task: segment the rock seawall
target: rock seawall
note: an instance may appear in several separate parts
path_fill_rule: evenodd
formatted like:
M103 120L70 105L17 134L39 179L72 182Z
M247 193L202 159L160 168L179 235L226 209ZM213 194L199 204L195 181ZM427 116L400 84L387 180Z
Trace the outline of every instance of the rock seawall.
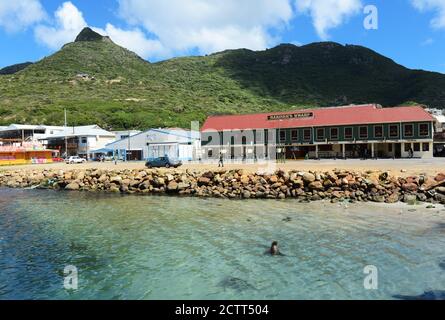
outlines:
M214 197L234 199L247 199L254 198L281 199L292 198L304 201L330 200L334 202L348 200L352 202L359 201L367 201L393 203L401 201L409 203L422 202L438 203L445 204L445 174L438 174L434 176L422 175L404 178L392 176L384 172L357 172L340 170L336 171L322 172L277 171L273 174L248 174L242 170L197 172L188 170L184 172L178 170L170 171L142 169L138 170L103 170L88 169L82 170L59 171L55 170L11 171L0 172L0 186L14 188L38 188L60 190L74 190L96 192L100 191L107 192L124 193L185 195L201 197Z

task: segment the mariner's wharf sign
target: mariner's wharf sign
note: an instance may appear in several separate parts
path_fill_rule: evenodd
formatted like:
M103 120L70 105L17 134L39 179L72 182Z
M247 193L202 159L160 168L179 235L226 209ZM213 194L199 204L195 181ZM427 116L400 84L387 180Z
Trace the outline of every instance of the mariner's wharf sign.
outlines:
M284 114L272 115L268 116L268 120L282 120L295 119L306 118L310 118L314 116L313 112L302 112L298 113L288 114Z

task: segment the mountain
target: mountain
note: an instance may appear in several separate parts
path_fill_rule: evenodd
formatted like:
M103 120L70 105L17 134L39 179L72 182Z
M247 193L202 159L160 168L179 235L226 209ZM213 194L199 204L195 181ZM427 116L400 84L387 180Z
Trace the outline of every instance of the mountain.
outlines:
M30 65L32 65L32 63L30 62L24 62L26 63L22 63L9 66L0 69L0 75L9 75L14 74L24 69Z
M67 108L69 125L96 123L106 128L120 129L177 126L187 127L192 120L202 121L210 114L244 113L291 110L306 107L341 105L355 103L379 103L385 106L395 106L411 101L436 107L445 107L445 74L408 69L365 47L327 42L315 43L299 47L287 43L264 51L230 50L206 56L177 58L151 64L132 52L113 43L111 39L86 28L80 33L75 42L67 44L58 52L14 74L0 76L0 124L19 123L63 124L63 109Z

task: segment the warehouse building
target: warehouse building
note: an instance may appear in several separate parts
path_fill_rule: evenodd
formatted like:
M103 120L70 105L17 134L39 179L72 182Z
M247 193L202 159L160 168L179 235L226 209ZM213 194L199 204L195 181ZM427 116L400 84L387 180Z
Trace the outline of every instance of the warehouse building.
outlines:
M207 119L201 130L202 159L216 159L222 154L225 159L242 160L277 159L328 158L433 158L433 126L435 119L421 107L413 106L390 108L383 108L379 105L372 104L301 110L290 112L219 116L212 116Z
M184 161L190 161L195 159L199 145L199 131L193 131L176 128L168 128L166 129L151 129L110 143L105 146L105 150L122 160L144 160L167 156L173 159L178 159Z

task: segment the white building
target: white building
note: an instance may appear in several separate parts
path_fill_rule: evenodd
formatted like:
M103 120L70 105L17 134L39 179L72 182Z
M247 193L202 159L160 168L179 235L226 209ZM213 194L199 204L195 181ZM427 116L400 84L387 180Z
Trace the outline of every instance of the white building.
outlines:
M197 152L200 147L200 135L198 131L194 132L178 128L170 128L166 129L151 129L129 137L110 143L105 146L104 150L112 153L121 159L134 160L144 160L151 159L167 155L168 157L185 161L190 161L196 158Z
M128 138L129 136L133 136L142 132L143 131L137 130L125 130L121 131L112 131L115 135L116 136L116 140L120 140Z
M8 139L23 142L25 141L34 142L38 140L42 137L48 135L57 134L65 131L63 126L53 126L39 125L17 124L10 124L12 125L0 127L0 139Z
M426 109L435 119L435 123L434 146L434 155L438 157L445 157L445 117L444 110L440 109L436 109L430 108L432 109Z
M68 156L77 155L85 157L94 150L104 148L109 143L116 139L116 135L113 133L105 130L96 125L91 125L87 126L67 127L66 128L62 127L63 131L57 130L49 130L49 134L40 135L38 139L50 149L59 150L61 155ZM65 145L67 148L67 153L65 150Z

